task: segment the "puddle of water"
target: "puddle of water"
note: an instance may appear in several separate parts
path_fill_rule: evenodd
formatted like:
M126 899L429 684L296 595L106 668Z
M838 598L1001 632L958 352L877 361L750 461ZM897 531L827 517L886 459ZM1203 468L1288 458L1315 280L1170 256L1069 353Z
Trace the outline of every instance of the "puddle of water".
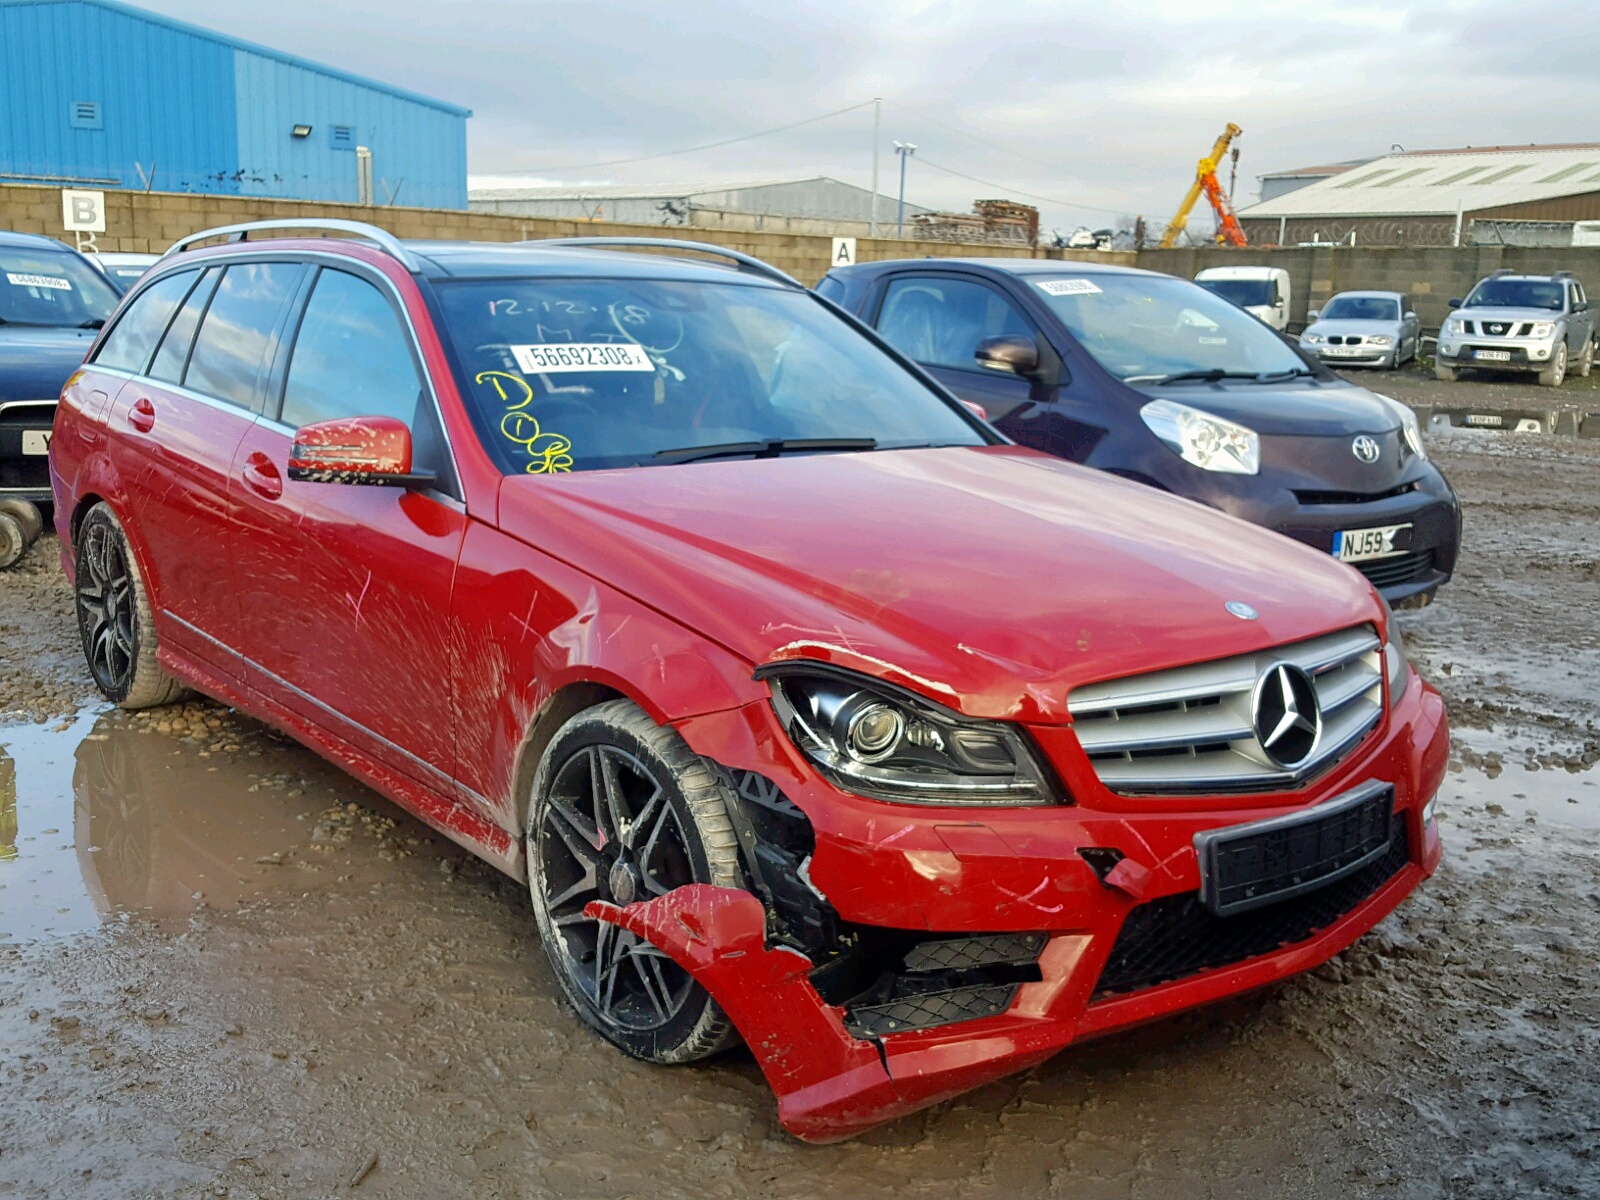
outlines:
M162 918L183 917L201 904L224 909L274 893L303 892L352 869L382 867L369 847L353 861L346 848L359 824L385 835L399 813L354 781L298 746L279 742L256 727L237 735L246 752L221 756L103 710L86 712L70 723L0 727L0 939L26 940L77 933L123 912ZM408 821L394 833L392 843L403 855L402 839L415 845L418 829ZM362 807L327 818L330 807L359 801Z
M1466 731L1460 739L1479 755L1498 755L1491 766L1471 766L1447 775L1440 789L1440 810L1446 816L1453 805L1483 806L1496 803L1510 817L1534 816L1538 823L1548 822L1588 830L1600 830L1600 771L1592 768L1576 772L1560 768L1529 769L1511 743L1490 729Z

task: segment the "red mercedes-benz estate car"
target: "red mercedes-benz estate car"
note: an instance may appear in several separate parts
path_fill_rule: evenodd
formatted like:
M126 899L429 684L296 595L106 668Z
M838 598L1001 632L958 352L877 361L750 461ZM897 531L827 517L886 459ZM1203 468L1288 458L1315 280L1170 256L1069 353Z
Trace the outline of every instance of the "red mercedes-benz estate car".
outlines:
M578 244L403 243L372 227L318 222L343 238L257 238L261 225L212 230L180 243L135 286L62 396L51 452L56 517L90 670L106 697L129 708L163 703L192 687L287 731L509 874L524 879L554 972L579 1017L626 1053L662 1064L700 1059L742 1038L772 1083L786 1128L809 1140L839 1139L1039 1061L1076 1041L1262 985L1323 962L1391 912L1440 860L1432 800L1447 760L1442 700L1408 667L1384 606L1366 581L1325 554L1199 506L1011 444L853 318L759 261L703 246L732 265Z

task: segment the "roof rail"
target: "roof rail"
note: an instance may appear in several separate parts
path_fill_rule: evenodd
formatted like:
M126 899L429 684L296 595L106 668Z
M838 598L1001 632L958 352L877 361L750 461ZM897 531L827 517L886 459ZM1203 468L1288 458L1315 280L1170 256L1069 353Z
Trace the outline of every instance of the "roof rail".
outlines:
M398 261L410 272L420 272L420 263L397 237L387 231L368 223L339 219L313 218L289 218L257 221L212 228L194 233L178 240L165 252L164 257L180 253L201 241L216 237L227 237L230 242L245 242L252 232L270 230L322 230L354 235L369 241Z
M1515 272L1509 268L1501 268L1491 272L1490 278L1513 275Z
M748 272L788 286L805 290L805 285L777 268L753 256L712 244L675 238L613 237L593 236L522 241L516 244L524 246L615 248L635 247L669 249L688 249L732 260L737 270Z
M1557 270L1551 274L1551 279L1556 279L1573 278L1573 272L1569 270Z

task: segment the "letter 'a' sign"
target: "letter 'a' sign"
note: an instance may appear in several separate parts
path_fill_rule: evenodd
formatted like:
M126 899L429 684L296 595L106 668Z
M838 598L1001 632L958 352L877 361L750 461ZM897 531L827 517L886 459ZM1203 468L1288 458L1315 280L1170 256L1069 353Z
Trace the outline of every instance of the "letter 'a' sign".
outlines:
M833 237L832 242L832 248L831 267L837 267L857 264L857 252L856 241L855 237Z
M100 191L62 190L63 222L65 230L71 232L106 232L104 193Z

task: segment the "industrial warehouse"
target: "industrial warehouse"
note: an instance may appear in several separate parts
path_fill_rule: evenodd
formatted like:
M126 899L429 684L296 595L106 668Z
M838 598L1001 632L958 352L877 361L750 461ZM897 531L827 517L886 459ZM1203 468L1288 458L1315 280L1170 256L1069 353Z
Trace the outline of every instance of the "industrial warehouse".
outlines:
M1600 1106L1600 370L1600 158L1591 55L1600 12L1508 12L1488 0L1311 10L1284 0L1214 9L811 5L291 0L255 7L159 0L0 0L0 1197L471 1200L904 1200L1600 1198L1594 1114Z

